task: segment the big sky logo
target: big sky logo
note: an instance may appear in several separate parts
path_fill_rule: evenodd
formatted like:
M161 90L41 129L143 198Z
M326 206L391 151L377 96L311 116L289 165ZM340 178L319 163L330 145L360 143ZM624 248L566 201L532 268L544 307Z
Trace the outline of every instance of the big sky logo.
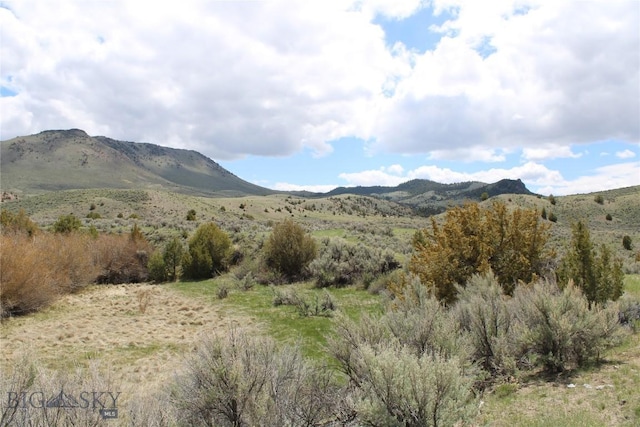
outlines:
M84 391L74 394L62 390L52 394L48 394L42 391L22 392L15 392L11 391L7 393L7 397L4 403L6 408L19 409L43 409L52 408L75 409L98 410L104 419L113 418L117 418L118 414L117 407L117 402L121 392L101 391Z

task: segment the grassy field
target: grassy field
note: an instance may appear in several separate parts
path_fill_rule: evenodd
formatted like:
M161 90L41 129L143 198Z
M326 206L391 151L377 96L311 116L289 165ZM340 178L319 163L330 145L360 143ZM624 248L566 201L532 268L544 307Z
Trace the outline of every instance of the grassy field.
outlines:
M215 279L162 285L136 284L88 287L78 293L66 296L39 313L5 320L0 325L0 369L6 369L27 354L50 370L74 369L97 362L123 390L124 398L165 386L203 335L226 334L230 328L240 327L276 338L283 345L300 344L305 355L321 363L330 361L324 347L336 317L302 315L294 305L273 305L276 290L258 284L247 290L241 289L234 275L230 273ZM72 213L104 232L125 232L138 223L150 241L159 246L171 235L186 237L200 224L213 220L230 235L237 249L257 248L270 231L273 224L286 218L292 218L319 239L326 237L340 237L352 242L393 250L400 262L405 263L411 253L411 239L416 229L430 225L429 219L410 215L401 210L392 215L393 205L380 200L377 204L354 196L342 196L319 199L301 199L285 195L212 199L151 190L79 190L39 195L15 202L3 203L1 207L16 211L23 208L41 227L49 227L59 215ZM475 425L498 426L597 426L640 426L640 334L629 334L621 344L604 355L605 363L550 378L520 377L485 392ZM554 206L547 199L533 196L500 197L512 206L534 207L557 213L559 220L552 225L552 245L560 252L569 239L571 222L580 218L588 221L594 241L609 243L617 256L623 257L628 272L639 272L638 251L640 244L640 192L636 189L605 193L604 204L595 203L593 195L558 197ZM338 310L354 318L364 312L373 313L382 312L384 298L352 287L328 290ZM277 292L294 292L310 304L325 297L324 290L315 290L310 282L278 286ZM626 276L626 298L640 299L640 274ZM620 243L624 234L632 237L635 250L625 251ZM196 221L186 221L188 209L196 210ZM102 218L91 220L85 218L89 212L98 212ZM606 220L606 212L612 215L612 221ZM226 298L219 297L226 288Z
M47 310L31 315L2 321L0 333L2 369L6 369L27 351L49 369L60 370L76 368L97 361L120 387L125 395L134 396L165 386L175 372L180 370L185 356L203 335L224 334L231 328L241 327L276 338L283 345L300 344L305 355L321 363L331 362L323 348L330 333L335 317L303 316L292 306L273 306L274 292L269 286L257 285L248 290L241 290L231 274L211 280L160 285L140 285L92 286L78 294L65 296ZM548 378L534 377L514 378L511 383L501 384L485 392L475 425L498 426L635 426L640 422L640 334L627 334L622 344L606 353L602 364ZM383 306L383 298L355 288L329 290L338 309L355 318L364 312L380 313ZM322 296L324 291L312 288L308 282L278 287L279 291L295 291L310 302L316 296ZM640 299L640 275L626 277L626 297ZM222 299L217 296L221 287L228 289L228 295Z

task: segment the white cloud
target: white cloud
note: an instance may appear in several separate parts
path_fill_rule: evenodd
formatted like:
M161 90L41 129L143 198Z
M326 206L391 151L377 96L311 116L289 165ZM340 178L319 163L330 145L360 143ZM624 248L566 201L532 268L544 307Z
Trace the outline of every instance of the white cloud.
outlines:
M472 0L340 0L324 2L273 1L265 2L166 2L57 0L54 14L46 1L5 2L0 9L2 84L18 95L0 98L2 139L48 129L79 127L90 133L193 149L220 160L252 155L287 156L309 147L318 157L332 152L331 141L350 136L370 141L373 150L412 154L429 152L432 160L450 159L501 162L508 151L522 147L524 160L538 161L552 157L574 157L571 146L610 139L636 142L640 140L640 72L640 38L637 31L640 19L637 1L595 2L552 2L537 0L506 0L483 2ZM437 12L450 11L449 19L437 29L444 36L434 50L418 53L406 50L400 43L388 48L382 28L372 23L376 14L401 20L430 3Z
M537 161L561 158L578 158L583 155L580 153L574 153L571 148L571 146L565 146L554 144L543 144L545 145L534 147L523 147L522 157L527 160Z
M399 175L403 174L404 170L404 169L401 165L397 164L395 164L385 168L383 166L382 170L386 170L389 173L395 175Z
M548 194L561 195L587 193L639 185L640 183L640 164L631 162L608 165L598 168L591 174L582 176L572 180L568 180L540 187L537 191L542 194Z
M500 150L500 153L496 149L478 146L480 147L465 147L448 150L434 150L429 153L429 159L434 160L451 160L467 162L474 162L478 161L483 162L504 162L506 159L505 153L509 150Z
M599 191L614 188L634 186L640 184L640 164L631 162L609 165L597 168L593 173L570 180L565 179L560 171L550 169L541 164L531 161L524 164L510 168L495 168L474 172L462 172L433 165L424 165L409 171L403 176L392 175L383 168L379 170L369 170L353 173L343 173L338 176L347 181L350 186L372 186L377 185L394 186L412 179L426 179L441 183L454 183L472 181L477 181L487 183L493 183L503 179L521 179L531 191L542 194L566 195Z
M300 185L281 182L277 182L272 188L278 191L306 191L320 193L325 193L335 189L339 185Z
M406 177L395 175L397 174L391 174L383 169L378 170L369 170L352 173L340 173L338 177L348 182L348 186L374 186L378 185L383 186L396 186L403 182L408 181Z
M635 152L628 149L624 149L626 150L616 152L616 157L623 159L635 158L636 154Z
M228 159L246 155L288 155L307 147L320 156L332 150L329 141L346 136L364 136L374 98L397 67L397 61L385 46L384 34L367 13L354 10L349 2L203 2L194 1L154 3L136 2L89 2L61 0L52 14L50 7L38 1L11 2L7 8L0 8L0 26L2 30L2 78L10 77L17 96L0 99L1 110L11 112L2 116L3 138L54 128L80 127L92 134L103 134L120 139L166 143L198 150L215 158Z
M537 160L548 154L535 150L541 143L565 146L609 139L636 141L640 138L640 99L637 95L640 88L640 38L637 31L640 11L635 1L609 3L589 1L575 2L502 1L492 2L434 0L435 8L442 10L455 10L454 17L438 28L445 35L435 50L414 57L415 65L408 76L400 81L393 96L381 101L379 118L373 131L377 149L402 153L455 152L467 147L529 147L529 160ZM478 49L485 44L494 52L488 55ZM562 156L570 154L565 148Z

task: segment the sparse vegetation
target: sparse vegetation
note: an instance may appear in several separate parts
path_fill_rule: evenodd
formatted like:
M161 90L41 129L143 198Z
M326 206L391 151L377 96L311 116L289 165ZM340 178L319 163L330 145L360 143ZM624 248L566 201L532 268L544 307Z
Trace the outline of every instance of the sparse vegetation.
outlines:
M226 397L214 391L217 385L189 381L192 366L209 340L219 342L209 348L222 348L236 342L249 363L259 361L266 347L281 359L294 352L304 369L286 364L287 377L276 372L286 361L271 363L265 388L248 398L241 422L286 425L434 425L468 424L489 425L576 425L635 425L639 420L637 341L640 317L637 281L628 279L618 303L589 302L584 291L562 279L559 288L553 284L554 252L543 250L539 270L523 285L498 275L499 268L481 269L454 285L455 299L444 306L409 268L412 257L433 240L433 232L417 217L382 217L374 203L359 195L310 200L283 196L221 199L185 198L148 192L146 200L128 199L127 205L87 192L67 206L56 203L46 216L37 213L41 230L49 230L60 214L86 215L87 200L96 200L101 216L90 222L83 218L77 232L54 234L31 227L38 239L28 239L28 231L17 232L3 220L0 246L2 306L5 310L6 259L26 262L34 257L24 256L31 244L55 237L68 246L75 239L82 239L94 276L61 287L44 304L34 300L33 309L2 312L5 317L37 312L3 321L1 338L13 344L2 350L3 368L13 360L12 348L27 327L40 330L35 346L46 346L47 364L62 372L61 366L104 359L141 393L126 393L118 422L129 425L150 425L154 423L206 425L206 418ZM591 233L593 271L608 280L621 272L614 269L616 259L625 256L625 271L633 271L636 254L625 248L624 237L637 238L624 197L606 195L607 207L615 219L615 231L603 220L603 211L589 195L581 199L563 196L556 208L563 222L544 223L562 260L571 249L556 243L571 240L570 221L577 217L574 206L586 206L583 217ZM197 224L185 218L185 206L197 208L198 218L216 218L218 230L230 239L229 251L223 268L196 282L182 274L184 243L198 234ZM265 250L276 226L293 214L305 237L317 236L317 256L301 273L289 278L266 263ZM525 230L529 211L538 219L545 200L527 196L511 196L502 218L496 212L476 231L491 235L514 224ZM84 287L106 271L105 260L130 259L111 263L112 271L133 269L152 278L155 262L167 281L184 280L163 286L133 285ZM250 377L253 369L225 350L207 379L223 373ZM83 311L82 322L64 320L92 299L108 317ZM230 339L223 322L247 326L244 339ZM506 244L501 247L502 263L515 271L519 261ZM59 249L50 245L33 269L40 271ZM23 247L10 257L13 247L6 243L20 234ZM2 217L18 216L18 205L11 202ZM137 222L116 213L135 211L144 219ZM24 295L48 295L35 280L33 291ZM176 250L173 267L165 256L172 244ZM518 207L527 212L521 219L511 220ZM445 228L447 217L434 218L440 230ZM458 245L459 249L477 237L468 234ZM369 286L383 291L375 295L359 290ZM66 252L64 259L79 260L80 253ZM534 420L529 413L547 413L543 420ZM232 425L220 414L215 425ZM179 379L163 376L162 372L179 372ZM259 284L268 283L292 283L270 288ZM274 280L263 281L266 266ZM249 341L271 340L271 347ZM99 320L109 329L94 329ZM577 383L577 389L567 389L568 382ZM116 334L127 335L118 344ZM243 212L232 208L244 203ZM45 207L46 198L37 199ZM519 235L514 240L529 241Z

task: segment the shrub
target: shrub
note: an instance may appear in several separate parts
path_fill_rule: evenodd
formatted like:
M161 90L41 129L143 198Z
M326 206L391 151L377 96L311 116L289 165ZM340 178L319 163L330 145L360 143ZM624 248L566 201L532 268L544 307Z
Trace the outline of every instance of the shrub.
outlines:
M548 197L548 201L549 201L551 205L556 205L557 202L555 197L551 194Z
M101 217L101 215L99 213L95 212L91 212L86 215L86 218L91 219L100 219Z
M335 323L336 335L328 339L330 352L337 359L339 368L350 380L352 388L347 402L351 402L359 425L385 425L410 426L455 425L469 418L475 410L472 386L475 379L475 372L467 361L470 348L464 337L457 332L456 325L444 307L434 298L429 296L427 289L414 278L384 315L378 318L365 314L356 322L341 314Z
M316 256L316 244L312 237L304 231L303 227L288 219L275 225L272 232L267 241L263 250L266 263L268 267L284 275L288 280L292 281L303 276L306 268Z
M515 209L510 212L504 203L494 202L490 209L482 209L476 204L468 204L448 210L444 222L440 227L432 217L431 230L422 230L422 239L414 237L414 254L411 259L409 268L412 273L418 275L422 283L432 288L435 296L449 305L456 300L456 284L465 284L474 273L486 273L492 269L506 293L511 294L518 281L530 282L537 276L542 276L546 259L545 246L549 236L549 226L541 223L540 215L534 210Z
M459 298L454 312L461 330L469 334L473 348L472 359L493 377L513 375L516 371L516 349L512 341L514 320L510 308L494 275L490 272L486 275L473 275L465 288L459 289Z
M0 210L0 225L2 229L2 233L25 233L31 236L35 235L39 230L38 226L25 213L24 209L20 209L17 214L12 213L4 209Z
M82 401L82 393L94 391L104 391L100 397L100 402L106 408L121 407L122 398L119 386L110 380L113 376L102 370L99 365L92 363L86 368L79 367L72 371L66 370L49 371L32 356L23 356L17 363L0 373L0 392L4 398L0 407L0 418L2 426L95 426L108 425L108 421L104 421L99 410L85 407L74 407L74 403L80 405L88 403ZM30 404L37 407L31 408L25 407L22 400L23 395L28 399L26 405Z
M606 220L608 221L612 221L612 217L611 214L607 214L605 217Z
M77 231L82 225L81 221L76 217L72 214L60 216L57 220L53 225L53 231L57 233L69 233L73 231Z
M208 223L200 226L189 240L189 247L183 260L184 275L189 278L194 279L200 279L209 278L227 269L228 263L232 248L231 241L227 234L223 231L214 223Z
M604 199L603 195L599 195L601 194L594 196L594 201L599 204L602 205L604 204Z
M148 276L149 280L159 283L162 282L166 282L168 279L168 270L165 263L161 252L156 250L149 258L149 261L147 266L148 270Z
M364 425L380 425L413 427L458 425L470 420L475 414L477 406L472 390L473 379L465 374L465 369L457 358L445 358L427 354L417 355L405 348L384 344L377 348L365 346L358 349L356 370L361 382L354 393L356 397L354 407L359 421Z
M548 220L554 223L556 223L558 219L556 214L552 212L551 212L548 217Z
M151 253L151 246L140 232L135 224L129 235L104 235L99 237L95 242L95 259L96 264L100 270L96 280L97 283L108 283L112 284L121 283L134 283L143 282L149 279L148 271L149 253Z
M327 238L322 240L319 250L320 254L309 266L309 270L316 281L316 285L320 287L337 286L344 286L353 284L362 283L367 287L377 277L398 267L399 265L390 251L373 248L360 244L352 244L341 238Z
M95 279L97 272L92 255L93 242L89 236L73 233L65 235L56 235L44 233L33 239L26 234L0 235L0 257L2 264L0 271L0 295L1 317L24 314L39 310L49 305L60 295L79 289Z
M189 221L195 221L196 219L196 212L194 209L190 209L187 214L186 216L186 220Z
M523 287L516 290L514 294L514 314L518 321L515 332L522 356L526 356L535 365L541 365L549 372L559 372L569 368L582 366L592 360L597 360L605 349L615 344L618 337L618 311L615 305L605 308L599 305L589 308L588 302L577 287L570 284L561 290L554 284L546 282L539 282L528 288Z
M247 426L252 425L320 425L332 416L340 406L338 388L332 381L330 370L312 367L304 362L299 347L278 348L272 339L252 337L242 332L233 330L225 337L204 339L198 347L197 353L188 359L185 374L177 379L172 394L172 399L176 407L178 415L185 425Z
M624 237L623 235L622 244L624 249L628 250L632 250L633 248L632 240L630 236L626 235Z

